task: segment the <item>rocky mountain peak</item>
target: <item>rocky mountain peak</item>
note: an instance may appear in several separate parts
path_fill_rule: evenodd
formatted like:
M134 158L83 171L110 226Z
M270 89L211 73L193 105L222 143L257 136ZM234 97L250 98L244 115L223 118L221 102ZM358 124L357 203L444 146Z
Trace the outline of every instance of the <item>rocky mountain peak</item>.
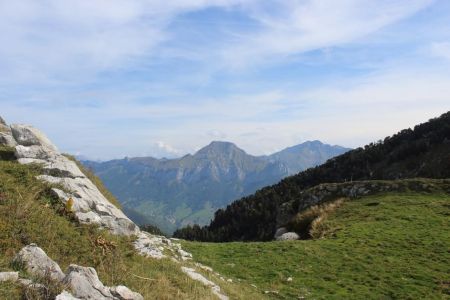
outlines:
M200 149L197 153L210 152L220 152L239 151L244 151L239 148L233 143L225 141L212 141L210 144Z
M194 154L194 157L203 157L211 159L218 158L223 158L227 157L230 158L237 155L241 155L246 154L245 151L239 148L234 144L230 142L220 141L213 141L208 145L204 147Z

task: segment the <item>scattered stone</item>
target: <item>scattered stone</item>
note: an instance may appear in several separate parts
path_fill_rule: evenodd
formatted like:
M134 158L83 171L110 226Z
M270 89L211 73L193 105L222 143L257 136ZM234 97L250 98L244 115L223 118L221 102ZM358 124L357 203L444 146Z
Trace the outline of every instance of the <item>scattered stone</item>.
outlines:
M111 294L116 297L120 300L144 300L144 298L138 293L132 291L126 287L124 286L117 286L110 288L110 290Z
M18 264L23 266L28 273L35 276L43 277L50 276L50 278L57 281L61 281L65 276L58 264L48 257L44 251L35 244L31 244L21 249L14 259L14 262Z
M63 291L63 292L56 296L55 299L56 300L82 300L79 298L77 298L73 296L73 295L66 291Z
M183 250L184 249L178 249L178 253L183 261L187 260L191 260L192 258L192 254L188 252Z
M140 255L158 259L165 258L168 254L171 259L178 262L192 259L192 255L182 249L180 243L175 243L170 239L140 231L137 225L130 220L122 211L109 202L93 183L84 175L75 163L60 153L56 147L41 131L28 125L16 125L11 125L11 134L8 143L15 146L15 155L20 164L42 164L43 174L37 177L48 183L62 186L63 188L53 188L52 192L65 204L71 199L72 204L71 209L80 223L97 225L110 231L114 234L128 236L133 235L137 236L134 246ZM125 292L124 287L116 287L111 291L100 282L94 269L72 265L63 281L72 288L74 297L86 299L111 299L119 297L111 294ZM50 268L52 276L60 282L64 275L58 265L48 258L40 248L33 246L40 250L32 250L42 255L45 264L34 264L28 267L30 271L42 273ZM216 295L221 299L229 299L220 292L220 287L209 281L198 273L184 270L189 276L195 273L196 280L203 277Z
M109 289L110 288L105 287L98 277L96 270L92 268L88 267L82 267L74 264L70 265L66 276L63 281L63 282L72 292L74 296L84 299L107 300L115 299L114 298Z
M19 275L18 272L0 272L0 282L13 281L15 282L16 281L19 279Z
M292 277L288 277L286 281L288 282L292 282L293 280L293 278Z
M212 292L221 300L229 300L228 296L225 295L221 293L220 287L213 282L209 280L202 275L198 273L197 273L195 269L186 267L181 267L182 271L188 275L191 279L198 281L207 286L211 287Z
M277 291L271 291L267 290L263 292L266 294L274 294L278 295L280 293Z
M227 282L232 283L234 281L231 279L227 279Z
M281 241L294 240L298 240L300 238L298 234L294 232L287 232L278 237L276 240Z
M33 283L33 281L29 279L19 278L18 281L21 285L26 286L32 285Z
M165 248L162 247L163 241L162 243L163 237L154 236L148 233L144 232L140 232L137 239L134 242L134 246L138 253L144 256L159 259L165 258L167 256L163 253Z

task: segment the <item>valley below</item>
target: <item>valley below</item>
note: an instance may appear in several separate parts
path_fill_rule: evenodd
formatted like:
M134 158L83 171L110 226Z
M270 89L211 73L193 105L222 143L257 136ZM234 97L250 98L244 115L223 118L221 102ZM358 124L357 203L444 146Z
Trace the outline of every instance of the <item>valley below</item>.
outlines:
M318 141L310 141L288 148L267 156L253 156L229 142L214 141L193 154L189 154L177 159L158 159L150 157L127 158L103 162L82 161L83 165L99 176L106 186L117 198L121 203L126 214L135 222L141 225L149 224L157 227L167 234L172 234L176 229L194 224L205 225L209 223L217 209L222 208L239 198L252 194L259 189L276 183L286 177L322 163L331 158L351 150L345 147L328 145Z

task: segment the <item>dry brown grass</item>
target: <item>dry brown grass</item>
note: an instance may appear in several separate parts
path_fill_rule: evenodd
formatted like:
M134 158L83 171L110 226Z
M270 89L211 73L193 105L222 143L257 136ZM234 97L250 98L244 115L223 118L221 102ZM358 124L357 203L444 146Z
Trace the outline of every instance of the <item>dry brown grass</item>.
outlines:
M144 257L137 254L132 244L134 238L114 236L95 227L78 224L71 216L70 209L54 198L50 192L51 186L36 179L37 175L41 173L39 166L21 165L14 161L5 161L0 154L0 271L18 270L24 278L31 276L19 268L11 264L16 253L23 247L34 242L45 251L47 255L59 264L63 272L71 263L95 268L102 282L107 286L124 285L142 294L145 299L217 299L209 288L191 279L181 271L181 264L168 259L157 260ZM0 283L0 299L45 299L54 295L57 290L53 289L48 291L25 290L18 284ZM236 283L221 282L216 277L215 280L232 299L261 299L260 295ZM12 153L13 149L0 146L0 153L7 157Z
M333 201L313 206L309 208L304 211L300 212L290 221L288 225L288 229L294 231L298 233L302 239L311 239L309 238L317 239L322 237L328 232L329 228L324 221L327 219L328 215L332 213L341 206L344 202L344 198L340 198Z
M0 160L0 271L19 270L24 278L31 276L18 267L11 264L16 253L23 247L31 243L35 243L60 265L63 271L72 263L84 266L94 267L103 283L108 286L119 285L125 285L143 295L145 299L214 299L210 290L199 283L188 278L180 269L180 265L168 259L156 260L143 257L137 254L132 244L132 238L114 236L93 226L81 225L67 217L64 207L60 210L51 197L50 186L36 179L36 175L40 174L39 166L21 165L14 161L6 161ZM55 291L22 290L18 285L0 283L0 299L18 299L26 294L29 299L44 299L48 296L51 298ZM151 281L142 279L138 277L155 279ZM4 148L5 153L13 150Z

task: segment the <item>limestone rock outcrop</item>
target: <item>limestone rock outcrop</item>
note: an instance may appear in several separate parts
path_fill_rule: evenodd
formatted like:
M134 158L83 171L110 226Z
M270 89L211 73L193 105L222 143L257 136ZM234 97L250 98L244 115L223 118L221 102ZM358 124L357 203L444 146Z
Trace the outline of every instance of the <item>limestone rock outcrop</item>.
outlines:
M11 129L10 127L6 125L5 121L0 117L0 145L5 145L11 147L15 147L17 144L12 134Z
M14 138L19 145L26 146L41 146L55 152L58 150L43 133L37 129L31 126L22 124L14 124L10 126Z
M107 300L115 299L114 298L110 291L108 287L105 287L98 277L96 270L92 268L88 267L82 267L77 265L71 264L64 279L63 284L67 286L72 292L74 296L80 298L84 299Z
M23 266L28 273L35 276L43 277L50 276L50 278L57 281L61 281L65 276L58 264L48 257L46 253L40 248L35 244L31 244L21 249L19 253L15 256L14 262L18 264Z
M113 296L121 300L143 300L143 297L139 294L135 292L131 291L131 290L124 286L118 286L110 288L110 291Z
M32 126L18 124L8 127L1 119L0 144L15 147L15 156L20 164L41 164L43 173L37 177L48 183L60 186L52 188L53 193L64 203L73 202L72 211L80 223L94 224L111 232L118 235L135 236L134 246L139 254L148 257L159 259L169 256L178 262L192 259L192 255L182 249L180 244L166 237L153 235L142 231L119 209L109 202L93 183L88 179L78 167L76 163L58 151L57 147L41 132ZM35 245L29 245L23 249L17 257L18 261L23 261L29 273L39 275L50 271L53 279L64 282L71 288L73 294L66 292L58 295L57 300L86 299L117 299L142 300L142 296L122 286L106 287L100 282L95 269L71 265L66 276L61 270L57 264L47 257L44 251ZM220 291L219 287L212 283L201 282L211 287L212 291L222 299L227 299ZM189 273L185 271L188 276L203 276L190 269Z
M24 247L16 256L14 260L16 263L24 267L28 274L41 278L49 276L53 281L61 283L67 288L71 290L71 293L64 291L55 298L61 300L91 299L94 300L144 300L141 294L132 291L124 286L106 287L99 279L96 270L92 268L79 266L74 264L70 265L66 274L62 272L58 264L48 257L46 253L34 243ZM7 280L11 280L16 281L21 280L22 284L27 286L34 285L45 289L46 287L41 284L34 283L31 279L19 279L17 272L0 273L0 282L3 276Z
M67 202L70 198L74 201L73 210L75 215L81 223L92 223L111 230L114 234L127 235L137 234L139 230L136 225L123 214L123 212L110 203L101 193L93 183L83 174L74 161L61 154L45 135L37 129L27 125L16 124L11 126L12 135L18 144L15 148L15 154L19 162L23 164L37 163L42 165L44 174L39 178L53 184L58 184L64 187L65 191L54 188L53 191L63 202Z
M191 258L190 254L181 249L180 245L164 237L152 235L145 232L141 232L136 224L131 221L122 211L109 202L93 183L83 173L74 161L59 152L56 146L40 131L32 126L20 124L14 124L9 127L2 120L0 124L4 129L0 131L0 144L11 146L15 147L15 156L20 164L41 164L43 173L38 179L63 187L52 189L53 193L65 204L71 199L73 203L71 210L80 223L97 225L119 235L133 235L138 236L134 244L139 253L145 256L159 259L165 257L168 252L177 260L186 260Z

